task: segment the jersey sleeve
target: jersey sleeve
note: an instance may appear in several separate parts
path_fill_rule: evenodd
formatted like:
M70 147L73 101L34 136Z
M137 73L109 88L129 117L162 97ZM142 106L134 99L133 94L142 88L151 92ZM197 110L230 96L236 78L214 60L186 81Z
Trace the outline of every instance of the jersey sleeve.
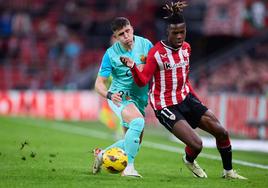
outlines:
M146 58L146 63L142 72L139 71L136 65L134 65L134 66L131 70L134 80L137 85L141 87L145 86L151 79L156 70L157 66L157 64L155 58L151 55L153 54L149 53L147 59Z
M110 75L112 71L112 67L110 59L107 50L102 59L102 60L98 75L103 77L107 77L107 79Z
M187 80L187 84L189 88L191 94L192 94L198 99L200 100L198 101L202 101L200 99L193 88L191 83L190 82L188 78Z
M187 47L188 51L190 57L191 54L191 47L189 43Z

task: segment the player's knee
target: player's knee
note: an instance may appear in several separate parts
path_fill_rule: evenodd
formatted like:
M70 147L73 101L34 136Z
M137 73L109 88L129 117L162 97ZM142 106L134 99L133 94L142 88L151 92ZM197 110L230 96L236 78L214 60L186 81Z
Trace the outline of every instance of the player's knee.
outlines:
M208 123L211 125L209 126L213 128L212 129L211 131L214 133L212 133L216 139L217 140L224 140L228 138L229 138L228 132L227 131L220 123L216 118L213 118L214 116L213 117L209 119Z
M223 127L220 126L218 129L217 133L215 137L216 137L216 140L224 140L229 139L229 134L227 130Z
M202 148L203 148L203 144L201 140L197 143L196 147L197 151L201 152Z
M197 152L200 153L203 147L203 144L201 139L197 139L199 140L195 140L192 144L193 151L194 149L196 153Z
M229 139L229 134L227 130L223 129L223 132L222 130L220 138L221 140L225 140Z
M144 127L145 123L144 119L142 118L136 118L134 119L130 122L129 127L131 129L139 132L140 133L141 133Z

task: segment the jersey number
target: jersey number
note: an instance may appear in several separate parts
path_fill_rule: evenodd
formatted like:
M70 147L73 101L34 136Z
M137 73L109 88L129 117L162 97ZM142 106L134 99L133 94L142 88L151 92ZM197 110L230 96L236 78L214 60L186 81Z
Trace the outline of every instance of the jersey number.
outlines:
M122 98L124 94L127 96L129 96L129 92L127 91L122 91L122 90L118 92Z
M161 110L161 114L162 114L166 117L172 120L175 120L176 118L176 117L168 108L164 108Z

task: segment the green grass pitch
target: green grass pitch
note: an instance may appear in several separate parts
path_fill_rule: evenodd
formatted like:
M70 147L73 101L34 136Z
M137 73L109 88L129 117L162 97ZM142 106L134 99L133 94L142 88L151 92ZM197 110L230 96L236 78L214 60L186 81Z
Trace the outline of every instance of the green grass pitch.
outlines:
M201 156L198 159L199 164L204 168L208 175L208 179L195 179L181 161L183 146L177 143L172 142L167 139L168 132L161 128L146 128L144 136L143 145L136 159L135 165L138 171L143 175L142 179L122 177L118 174L110 174L104 171L97 175L92 175L91 171L92 155L91 150L96 147L100 147L104 148L113 142L112 132L98 122L74 122L54 121L30 118L0 117L0 187L62 187L121 188L156 188L160 187L167 188L185 187L189 188L196 187L200 188L217 187L243 188L247 187L262 188L268 186L268 169L264 169L257 167L252 167L235 163L234 167L240 174L249 178L248 180L226 180L221 178L222 168L220 160L209 159ZM233 158L238 160L266 166L268 165L268 153L234 151ZM211 156L220 157L216 149L208 149L204 148L202 152ZM173 151L174 148L178 148L178 152Z

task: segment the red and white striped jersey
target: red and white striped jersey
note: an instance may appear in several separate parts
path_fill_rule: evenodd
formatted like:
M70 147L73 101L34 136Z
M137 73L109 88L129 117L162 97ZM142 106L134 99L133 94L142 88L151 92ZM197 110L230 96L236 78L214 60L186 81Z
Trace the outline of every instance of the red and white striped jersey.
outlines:
M160 40L149 52L144 70L140 73L136 66L131 70L135 81L139 86L143 86L151 80L152 80L150 87L150 92L149 94L150 102L154 110L159 110L165 107L177 104L183 101L189 93L190 91L194 93L192 88L188 80L189 74L189 58L191 51L190 45L186 42L183 42L182 46L178 49L174 49L166 45Z

